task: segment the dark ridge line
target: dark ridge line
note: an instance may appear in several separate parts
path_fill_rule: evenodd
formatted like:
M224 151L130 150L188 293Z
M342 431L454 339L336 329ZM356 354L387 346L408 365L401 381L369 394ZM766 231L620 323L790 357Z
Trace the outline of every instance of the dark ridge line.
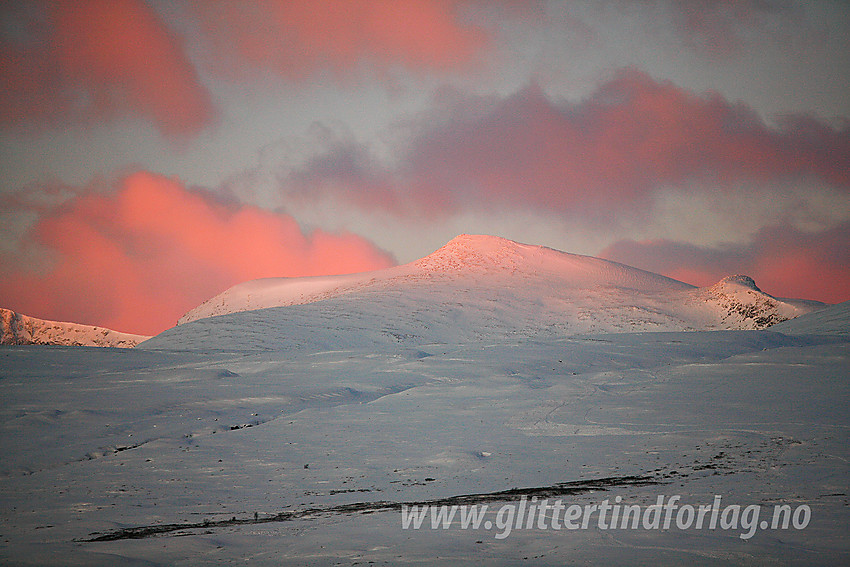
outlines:
M523 496L543 498L581 494L595 490L607 490L614 487L627 486L644 486L664 484L663 476L655 475L634 475L565 482L543 487L514 488L496 492L460 495L430 500L398 502L394 501L385 501L363 502L324 507L282 512L266 517L232 518L224 520L165 524L131 527L103 533L92 533L90 538L74 540L78 542L100 542L147 538L183 530L206 529L282 522L331 514L366 514L389 511L400 511L404 507L420 506L469 505L514 500Z

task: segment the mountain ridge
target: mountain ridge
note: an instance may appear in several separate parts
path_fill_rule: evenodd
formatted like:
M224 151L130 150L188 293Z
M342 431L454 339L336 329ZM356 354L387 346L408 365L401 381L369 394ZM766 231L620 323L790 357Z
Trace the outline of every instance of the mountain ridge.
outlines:
M445 342L500 341L510 337L557 336L644 331L688 331L734 329L760 329L814 310L817 305L778 299L760 290L751 277L731 275L712 286L700 288L657 274L599 258L566 253L551 248L517 243L497 236L461 235L422 259L388 269L357 274L300 278L272 278L240 283L188 312L175 327L143 344L145 348L301 348L312 341L334 348L394 341L410 345Z
M8 309L0 308L0 345L47 345L131 348L151 337L120 332L102 327L41 319L24 315Z
M410 263L376 271L334 276L317 276L293 278L266 278L237 284L186 313L177 323L182 324L203 318L235 312L310 303L369 288L386 286L400 282L413 283L434 282L463 278L468 278L474 281L478 278L541 274L556 278L559 284L571 287L605 284L640 290L654 290L666 288L680 290L696 289L692 285L623 264L590 256L567 253L549 247L519 243L497 236L461 234L430 254Z

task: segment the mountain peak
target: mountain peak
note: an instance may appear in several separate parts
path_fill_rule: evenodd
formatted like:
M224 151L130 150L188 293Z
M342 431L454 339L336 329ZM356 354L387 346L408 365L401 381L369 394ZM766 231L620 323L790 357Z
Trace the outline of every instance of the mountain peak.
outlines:
M457 236L436 251L412 263L415 267L431 271L446 271L457 272L483 268L505 270L512 270L525 263L535 251L540 251L544 247L521 244L499 236L462 234Z
M752 277L745 275L731 275L720 280L715 286L727 285L728 284L740 286L760 292L762 292Z
M476 246L480 247L503 246L518 243L503 237L493 235L475 234L468 234L464 233L456 236L447 242L442 248L457 246Z
M436 251L435 254L441 252L445 253L454 252L458 254L466 254L472 252L479 254L489 254L498 253L505 250L517 250L521 248L539 248L521 244L503 237L487 235L460 234L452 239Z

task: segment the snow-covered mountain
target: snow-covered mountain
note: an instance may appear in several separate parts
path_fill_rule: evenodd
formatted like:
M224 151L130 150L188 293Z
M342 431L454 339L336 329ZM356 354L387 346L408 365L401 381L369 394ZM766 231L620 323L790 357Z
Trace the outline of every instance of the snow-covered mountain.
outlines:
M454 343L519 336L565 336L608 332L734 329L760 329L814 310L817 303L777 299L761 291L748 276L731 276L708 288L699 288L663 276L599 258L565 253L546 247L522 244L494 236L460 235L430 255L408 264L374 272L336 276L261 279L239 284L188 312L175 327L144 344L149 348L230 348L237 343L262 348L288 348L318 341L332 348L397 341L411 345L444 342Z
M130 348L150 337L120 332L100 327L72 323L44 320L23 315L7 309L0 308L0 344L9 345L26 345L31 344L77 346L117 347Z

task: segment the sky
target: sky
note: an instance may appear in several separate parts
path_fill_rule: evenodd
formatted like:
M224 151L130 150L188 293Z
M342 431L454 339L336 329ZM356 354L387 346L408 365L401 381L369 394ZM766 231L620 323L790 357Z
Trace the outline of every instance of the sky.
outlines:
M845 2L741 1L328 0L246 1L117 0L29 1L0 2L0 306L37 317L105 326L127 332L154 334L174 325L183 313L240 281L264 277L324 275L374 270L418 259L461 233L490 234L629 264L703 287L731 274L747 274L773 296L838 302L850 299L850 4Z

